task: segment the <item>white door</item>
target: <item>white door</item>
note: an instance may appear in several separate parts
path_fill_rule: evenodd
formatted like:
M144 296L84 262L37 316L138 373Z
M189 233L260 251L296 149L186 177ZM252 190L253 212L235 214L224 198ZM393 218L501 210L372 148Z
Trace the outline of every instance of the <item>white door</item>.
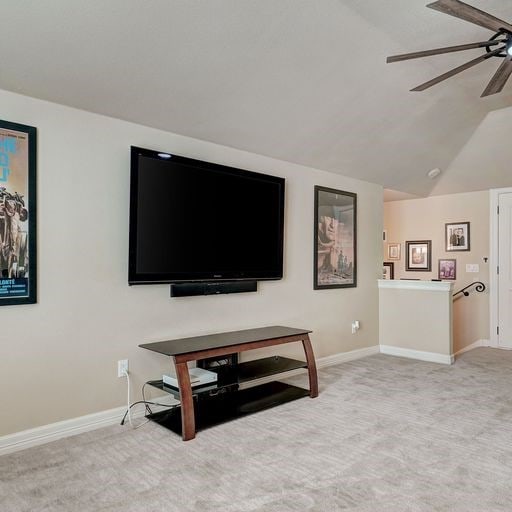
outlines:
M499 194L498 237L498 266L499 270L498 277L498 346L506 348L512 348L512 193Z

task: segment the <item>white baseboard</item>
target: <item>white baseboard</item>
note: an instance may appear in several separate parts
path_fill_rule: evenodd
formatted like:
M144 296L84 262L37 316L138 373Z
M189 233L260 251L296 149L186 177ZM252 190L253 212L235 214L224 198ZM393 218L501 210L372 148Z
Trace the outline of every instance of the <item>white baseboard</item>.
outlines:
M386 345L380 345L380 352L387 355L403 357L413 359L451 365L454 361L454 356L447 355L436 353L421 351Z
M320 358L317 361L317 367L320 368L334 365L362 358L376 354L380 353L379 345L375 345L369 347L353 350L348 352L344 352Z
M474 349L476 348L483 347L488 347L492 346L490 340L486 339L480 339L461 349L454 353L454 356L457 356Z
M50 424L0 437L0 456L67 437L119 423L126 411L126 406L112 409ZM338 354L317 359L317 367L321 368L361 358L379 353L379 345L375 346ZM138 419L144 415L144 408L143 407L132 412L132 418ZM306 369L301 369L286 373L285 378L304 373ZM251 382L251 384L262 383L275 380L275 375L270 377ZM169 400L169 394L164 397L153 398L152 401ZM158 407L153 409L157 411Z
M316 359L316 364L317 368L322 368L362 358L379 353L379 345L368 347L361 349L357 349L352 351L340 353ZM256 379L240 386L242 389L270 382L276 379L275 375ZM288 378L303 374L308 371L304 368L293 370L286 373L282 378Z
M13 452L52 441L114 424L120 422L126 410L125 406L112 409L50 424L11 434L0 437L0 455Z

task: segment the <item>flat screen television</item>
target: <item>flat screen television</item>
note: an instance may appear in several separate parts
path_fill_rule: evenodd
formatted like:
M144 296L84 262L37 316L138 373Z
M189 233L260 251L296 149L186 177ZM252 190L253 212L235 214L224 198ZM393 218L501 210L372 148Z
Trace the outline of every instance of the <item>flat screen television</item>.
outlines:
M129 257L129 284L173 283L253 280L275 280L283 277L283 243L285 179L277 177L136 147L131 147L131 162Z

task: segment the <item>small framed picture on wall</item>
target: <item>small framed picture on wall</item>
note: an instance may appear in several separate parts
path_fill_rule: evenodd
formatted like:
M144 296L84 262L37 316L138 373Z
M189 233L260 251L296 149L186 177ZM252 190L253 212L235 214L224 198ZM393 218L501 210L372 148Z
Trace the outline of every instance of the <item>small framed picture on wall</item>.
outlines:
M456 259L439 259L438 266L438 278L444 280L456 280Z
M470 251L470 222L462 222L460 223L449 223L445 224L445 243L447 252L458 251Z
M400 260L401 256L401 244L399 243L389 243L387 247L387 259L390 260L396 261Z
M431 271L431 240L423 240L421 241L406 241L406 271Z
M388 280L393 280L394 278L394 263L392 262L384 262L383 265L383 279Z

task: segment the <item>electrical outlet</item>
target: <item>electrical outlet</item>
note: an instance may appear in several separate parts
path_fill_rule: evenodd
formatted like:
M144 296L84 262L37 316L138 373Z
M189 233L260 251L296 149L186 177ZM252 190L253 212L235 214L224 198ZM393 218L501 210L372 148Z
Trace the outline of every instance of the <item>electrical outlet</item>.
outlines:
M118 360L117 369L117 376L120 378L125 376L125 372L128 373L129 369L129 363L128 359L124 359L122 360Z
M354 334L359 330L360 326L360 322L357 320L356 320L352 322L352 334Z

